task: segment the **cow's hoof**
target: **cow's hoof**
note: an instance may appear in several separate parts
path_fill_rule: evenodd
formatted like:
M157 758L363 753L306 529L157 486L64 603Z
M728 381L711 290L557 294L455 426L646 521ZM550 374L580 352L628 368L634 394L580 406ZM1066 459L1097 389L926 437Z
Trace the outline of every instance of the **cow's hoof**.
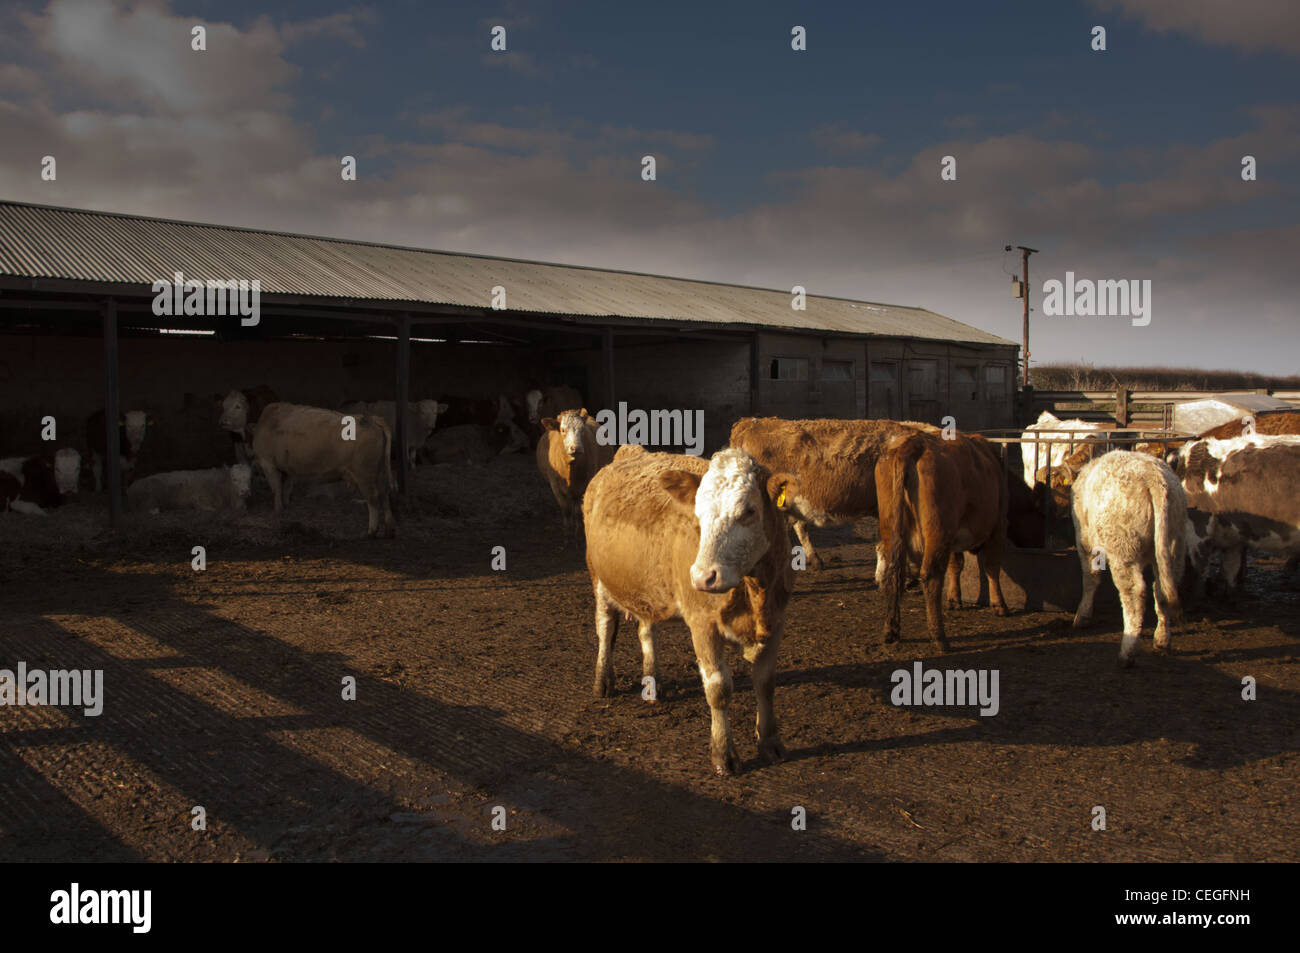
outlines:
M720 776L724 777L739 774L741 767L741 762L733 745L728 745L727 750L721 755L715 753L712 758L714 770Z
M896 643L900 641L900 633L896 631L886 631L884 634L883 641L885 644Z
M949 599L946 603L947 610L954 611L958 611L962 609L963 605L959 600Z
M786 748L779 737L774 737L763 740L759 740L758 747L760 756L766 761L771 764L783 762L787 756Z
M819 557L812 559L809 563L810 568L815 571L822 571L825 567L825 562Z
M1072 627L1078 629L1086 628L1091 624L1092 620L1090 616L1088 617L1076 615L1072 623Z
M1165 656L1169 656L1172 654L1170 645L1167 643L1162 644L1158 643L1153 645L1153 654Z
M994 609L996 615L1000 617L1007 617L1011 614L1009 610L1006 606L996 606Z
M1135 661L1135 655L1126 656L1120 655L1118 663L1120 669L1124 669L1133 668Z
M935 645L939 653L946 653L950 650L950 646L946 638L944 639L939 639L935 640Z
M607 677L602 675L596 678L593 688L593 693L596 698L607 698L612 697L615 693L613 675Z

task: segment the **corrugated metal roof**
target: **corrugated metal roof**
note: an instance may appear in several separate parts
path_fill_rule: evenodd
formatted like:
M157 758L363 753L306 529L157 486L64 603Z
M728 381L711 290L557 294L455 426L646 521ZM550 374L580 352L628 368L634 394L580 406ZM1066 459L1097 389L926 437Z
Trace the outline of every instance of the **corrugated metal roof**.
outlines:
M488 307L493 286L505 286L509 311L748 325L1012 346L1016 343L924 309L809 295L805 312L792 310L790 292L608 270L471 255L82 210L0 201L0 275L148 285L181 270L187 279L259 279L262 292L366 300Z

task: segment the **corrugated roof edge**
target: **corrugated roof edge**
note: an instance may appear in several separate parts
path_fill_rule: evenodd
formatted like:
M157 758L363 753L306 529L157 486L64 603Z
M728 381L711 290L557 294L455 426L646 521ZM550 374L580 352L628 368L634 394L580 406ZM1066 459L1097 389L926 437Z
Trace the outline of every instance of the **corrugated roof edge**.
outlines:
M62 213L95 215L199 228L216 229L327 242L342 245L362 246L452 257L506 262L572 270L687 282L713 287L733 288L786 295L788 290L628 270L499 256L470 252L459 252L402 245L216 223L173 219L100 209L79 208L1 199L0 204ZM1017 342L996 335L926 308L829 295L807 294L810 298L854 304L923 312L998 339L998 344L987 342L991 346L1018 346ZM868 332L848 332L865 336L896 337L892 335Z

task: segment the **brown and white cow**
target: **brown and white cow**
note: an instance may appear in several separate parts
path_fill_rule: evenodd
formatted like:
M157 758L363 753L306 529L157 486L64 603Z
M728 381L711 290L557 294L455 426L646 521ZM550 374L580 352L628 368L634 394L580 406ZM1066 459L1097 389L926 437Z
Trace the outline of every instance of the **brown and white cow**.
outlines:
M1119 657L1120 665L1130 666L1142 629L1145 600L1144 568L1153 568L1157 623L1154 634L1154 651L1168 653L1171 626L1177 623L1182 612L1178 589L1185 561L1188 520L1187 500L1175 474L1166 463L1141 452L1115 450L1084 465L1073 480L1071 510L1082 573L1082 595L1073 624L1078 629L1091 623L1094 600L1102 572L1108 568L1121 600L1124 628Z
M136 410L119 414L118 439L121 471L125 483L129 484L149 427L155 422L145 411ZM107 451L107 439L104 410L97 410L88 417L86 423L87 443L90 453L95 492L103 490L103 466Z
M279 514L288 498L293 478L345 479L360 493L369 508L368 536L393 536L394 524L389 493L392 482L390 459L391 435L383 418L365 414L347 415L332 410L285 403L272 403L264 409L253 436L253 452L272 490L275 512ZM350 429L345 427L344 416L351 416L354 426Z
M1300 498L1296 489L1300 484L1300 435L1253 435L1227 440L1205 439L1187 443L1171 458L1186 494L1190 527L1194 535L1192 560L1197 576L1197 588L1202 587L1211 551L1220 550L1222 555L1224 577L1231 591L1241 587L1247 549L1292 556L1300 555Z
M786 756L773 709L775 666L793 581L788 551L789 537L784 514L799 490L794 476L772 473L743 451L732 448L717 452L708 463L696 457L650 452L627 445L593 478L583 505L586 534L586 559L595 595L598 650L594 688L597 697L615 693L612 652L621 612L637 619L643 658L642 674L658 680L653 628L656 623L679 616L688 624L711 717L711 761L718 774L736 773L740 765L725 712L734 688L723 643L737 643L753 667L759 753L772 763Z
M220 406L219 427L228 432L235 448L236 462L242 464L250 463L252 455L250 450L254 429L265 407L279 400L276 392L266 385L258 385L245 390L233 390L218 400Z
M924 423L883 420L846 420L828 419L796 420L746 417L733 424L730 446L744 450L769 469L796 474L800 489L788 510L796 537L810 566L820 570L825 563L814 548L808 529L809 524L819 527L842 524L877 515L876 464L892 437L919 429L938 434L940 429ZM884 554L877 546L877 582L881 581Z
M1035 423L1026 428L1022 435L1024 441L1021 445L1023 476L1029 489L1034 490L1036 474L1050 462L1054 470L1068 456L1078 451L1081 442L1104 439L1102 424L1078 419L1062 420L1049 411L1043 411ZM1064 438L1062 442L1046 442L1044 438ZM1036 439L1044 442L1028 442Z
M598 444L596 426L585 409L573 410L564 410L558 417L547 417L542 420L544 430L535 452L539 471L547 482L560 509L563 528L563 546L567 546L570 539L576 532L583 497L591 480L610 457L607 449Z
M881 547L887 555L882 587L886 605L885 643L899 640L901 597L907 560L919 561L930 635L941 650L947 650L940 593L946 570L948 606L960 607L960 573L965 551L976 552L981 558L993 607L999 616L1008 614L1000 585L1000 570L1007 523L1008 485L997 454L988 442L979 436L954 434L948 439L922 430L895 436L875 466Z

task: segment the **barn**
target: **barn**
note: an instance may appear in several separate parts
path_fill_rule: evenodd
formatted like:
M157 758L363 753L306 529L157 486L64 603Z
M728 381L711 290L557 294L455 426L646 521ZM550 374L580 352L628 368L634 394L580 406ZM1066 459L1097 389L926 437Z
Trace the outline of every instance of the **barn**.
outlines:
M213 396L233 388L269 383L283 399L330 408L351 399L391 399L404 381L411 399L450 394L492 398L550 384L570 384L586 396L590 409L703 410L706 453L724 444L733 420L745 414L803 417L940 419L951 412L966 430L1012 426L1016 343L927 310L807 294L801 303L790 292L649 275L0 201L0 378L6 398L0 411L5 453L39 450L39 420L50 415L62 423L58 440L83 446L84 418L95 408L146 410L159 421L141 460L143 471L215 465L226 460L230 447L213 425ZM247 318L158 307L154 281L246 281L261 286L257 322Z

